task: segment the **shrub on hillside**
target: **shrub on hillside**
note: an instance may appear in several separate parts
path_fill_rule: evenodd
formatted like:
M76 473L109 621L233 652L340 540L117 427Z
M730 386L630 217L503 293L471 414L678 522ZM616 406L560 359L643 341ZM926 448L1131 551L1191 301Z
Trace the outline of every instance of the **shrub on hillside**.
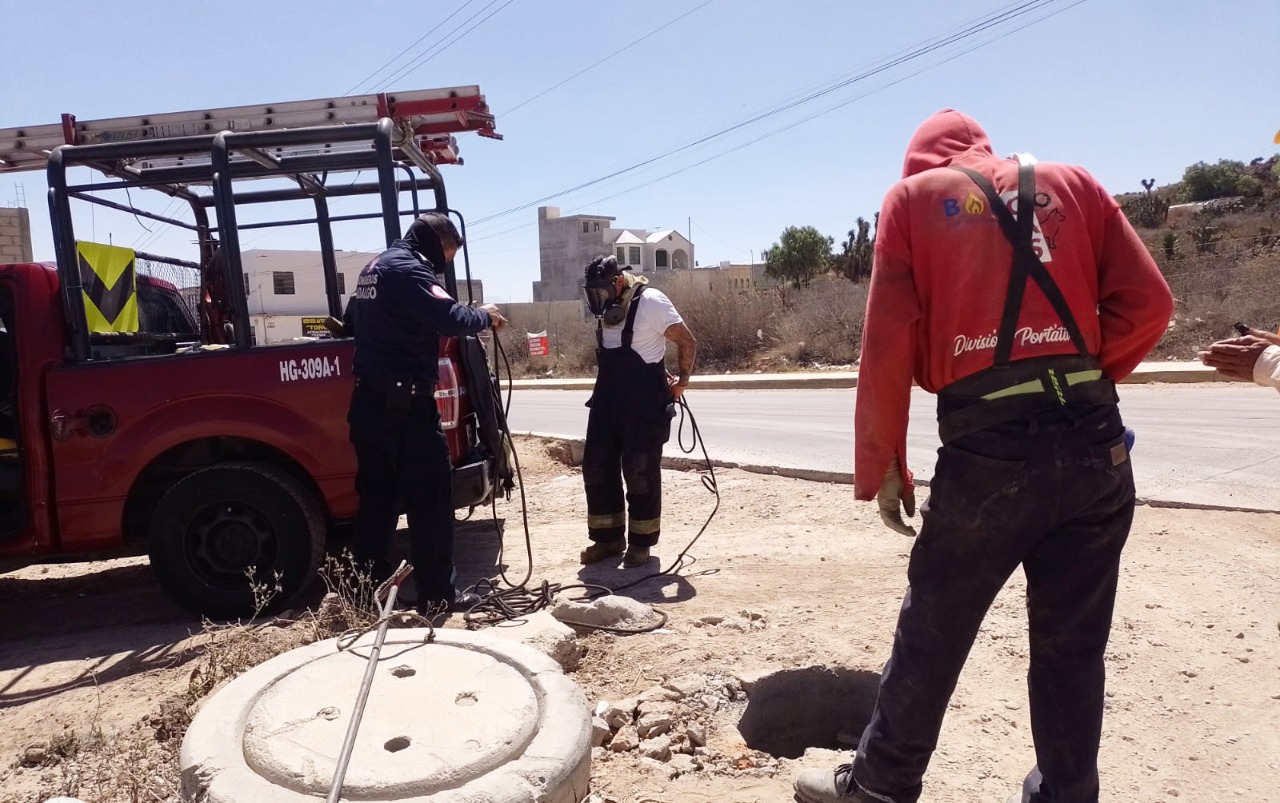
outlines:
M1199 162L1187 168L1182 181L1183 200L1190 202L1201 202L1223 197L1240 196L1256 196L1262 193L1262 183L1256 178L1248 174L1244 164L1238 161L1222 159L1213 165L1203 162Z

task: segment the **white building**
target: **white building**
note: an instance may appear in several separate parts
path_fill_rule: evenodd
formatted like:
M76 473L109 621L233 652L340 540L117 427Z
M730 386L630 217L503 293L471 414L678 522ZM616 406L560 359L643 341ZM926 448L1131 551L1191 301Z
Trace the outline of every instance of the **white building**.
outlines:
M320 251L254 249L243 252L242 261L248 306L255 342L260 343L288 342L321 329L320 321L329 315ZM335 251L338 286L343 310L355 289L359 272L381 252L339 251ZM478 303L483 301L483 286L479 280L472 280L473 299ZM462 289L461 294L466 302L466 291Z
M596 257L605 254L614 254L621 267L636 273L649 273L672 270L684 270L695 266L693 243L675 230L651 231L640 229L615 228L612 224L615 218L595 215L575 215L561 218L559 207L540 207L538 211L541 280L533 283L533 301L578 300L580 296L583 268Z

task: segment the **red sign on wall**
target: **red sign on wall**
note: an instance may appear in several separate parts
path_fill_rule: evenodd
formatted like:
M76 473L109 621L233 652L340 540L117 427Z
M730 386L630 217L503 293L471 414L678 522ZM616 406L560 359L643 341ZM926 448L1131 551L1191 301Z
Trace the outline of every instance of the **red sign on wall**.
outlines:
M549 356L549 340L546 330L538 333L527 333L527 339L530 357Z

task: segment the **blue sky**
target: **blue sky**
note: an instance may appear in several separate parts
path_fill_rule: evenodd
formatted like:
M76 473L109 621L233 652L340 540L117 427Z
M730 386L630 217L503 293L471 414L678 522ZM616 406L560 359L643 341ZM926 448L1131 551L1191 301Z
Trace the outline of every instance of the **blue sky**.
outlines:
M460 144L466 166L444 168L452 205L474 222L646 160L857 75L995 12L1026 4L999 0L867 2L848 0L471 0L435 0L414 3L302 1L179 3L156 0L63 0L54 16L36 3L9 4L0 33L5 65L0 91L0 128L56 122L63 111L88 119L344 95L370 87L369 76L454 11L459 13L373 79L374 85L416 60L386 87L392 91L478 83L496 113L502 143L465 135ZM625 228L676 228L692 237L700 264L757 259L787 225L813 225L840 241L858 215L870 218L901 169L903 149L914 128L933 111L952 106L973 115L988 129L998 152L1029 151L1042 159L1083 163L1113 192L1137 190L1143 177L1172 182L1194 161L1271 155L1280 121L1280 4L1272 0L1042 0L1016 19L592 187L546 202L564 211L611 215ZM535 207L471 227L473 272L485 281L489 301L528 300L539 269ZM77 235L129 245L154 240L146 249L192 259L194 251L181 232L148 235L130 215L78 212ZM31 210L36 259L52 259L42 172L0 175L0 205L13 202L20 182ZM245 236L246 247L316 248L311 229ZM382 245L377 225L347 224L336 231L338 248L370 250ZM520 104L668 23L662 30L525 105ZM133 200L159 212L169 199L143 192ZM422 59L455 32L456 41L430 59Z

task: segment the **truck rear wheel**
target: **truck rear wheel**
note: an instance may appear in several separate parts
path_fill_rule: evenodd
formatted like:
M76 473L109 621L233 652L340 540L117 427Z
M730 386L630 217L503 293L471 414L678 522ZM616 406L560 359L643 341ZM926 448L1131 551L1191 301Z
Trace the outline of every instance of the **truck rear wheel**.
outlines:
M325 528L315 496L297 479L274 466L252 463L226 463L199 470L174 484L157 504L149 529L149 552L153 571L164 590L181 605L203 615L215 618L246 617L284 607L314 577L325 550Z

